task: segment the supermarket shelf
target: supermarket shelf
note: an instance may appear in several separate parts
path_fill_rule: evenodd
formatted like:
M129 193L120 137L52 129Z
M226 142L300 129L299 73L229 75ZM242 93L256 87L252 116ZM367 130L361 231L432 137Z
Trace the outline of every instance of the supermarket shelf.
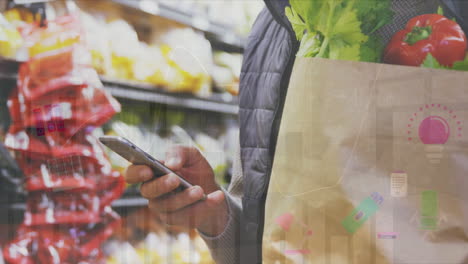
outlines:
M153 15L165 18L191 27L198 30L205 32L210 40L214 41L216 47L230 52L242 52L247 39L240 36L229 26L209 20L205 17L192 14L175 9L163 3L152 0L111 0L114 2L124 6L128 7Z
M148 200L140 197L125 197L114 201L111 206L115 208L130 207L140 207L147 206L148 204ZM11 204L10 204L9 208L10 210L19 211L24 211L26 208L26 204L23 202L16 202Z
M54 1L55 0L13 0L14 3L20 5L24 5L38 3L42 3Z
M181 94L168 92L164 91L160 88L147 84L132 82L111 80L102 76L102 81L106 89L110 91L112 95L116 97L161 104L182 108L214 112L225 114L236 115L238 114L238 100L229 94L217 95L213 95L212 97L206 98L197 97L191 94Z
M111 92L112 95L119 98L162 104L179 108L199 110L234 115L238 115L238 99L228 94L216 94L208 98L197 97L191 94L181 94L164 91L162 89L149 84L127 81L113 80L101 76L101 79L106 89ZM0 69L0 86L3 80L15 81L17 77L16 73L8 72L2 72Z

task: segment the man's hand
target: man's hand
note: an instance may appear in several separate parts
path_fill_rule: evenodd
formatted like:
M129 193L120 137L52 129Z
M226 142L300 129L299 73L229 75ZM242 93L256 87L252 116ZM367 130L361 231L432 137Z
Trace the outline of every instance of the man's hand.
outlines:
M141 195L149 200L149 207L153 210L157 211L162 221L169 225L177 225L194 228L198 229L206 235L215 236L219 235L224 229L228 220L228 209L224 194L216 183L214 177L214 172L206 160L196 148L177 146L172 148L167 152L164 164L170 169L194 185L194 186L178 193L168 194L180 185L180 181L178 177L172 174L166 175L153 180L153 172L149 167L142 165L132 165L128 167L125 177L128 184L143 183L140 189ZM205 193L207 195L206 200L201 201Z

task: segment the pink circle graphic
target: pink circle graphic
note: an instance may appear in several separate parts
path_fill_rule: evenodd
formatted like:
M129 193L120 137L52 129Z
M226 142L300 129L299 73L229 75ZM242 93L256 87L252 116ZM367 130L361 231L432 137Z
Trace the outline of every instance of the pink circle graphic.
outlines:
M439 116L430 116L422 121L419 128L419 136L421 140L424 144L444 144L448 141L450 134L450 128L448 122L443 118Z

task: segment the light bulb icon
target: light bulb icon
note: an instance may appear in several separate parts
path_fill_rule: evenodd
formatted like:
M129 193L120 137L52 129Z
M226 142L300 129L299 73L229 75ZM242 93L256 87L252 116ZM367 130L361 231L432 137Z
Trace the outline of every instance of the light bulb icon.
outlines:
M463 137L463 124L460 116L455 113L455 111L447 106L440 104L433 103L422 106L410 116L407 128L408 141L416 143L419 142L425 144L425 151L428 161L432 164L439 164L443 158L444 146L451 140L461 140ZM418 141L414 140L416 136L420 136Z
M443 118L439 116L429 116L422 121L419 127L419 137L422 142L426 145L425 152L428 159L430 163L435 164L439 164L443 156L444 144L446 144L450 136L450 127L448 122Z

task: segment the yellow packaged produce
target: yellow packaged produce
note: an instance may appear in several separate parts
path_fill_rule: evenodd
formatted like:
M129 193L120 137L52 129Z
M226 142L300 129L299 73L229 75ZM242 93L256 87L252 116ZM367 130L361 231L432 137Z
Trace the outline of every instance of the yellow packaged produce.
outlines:
M177 74L175 76L181 77L181 80L176 78L177 83L172 83L168 89L172 91L183 92L191 92L201 96L209 96L211 93L211 74L213 66L213 62L211 46L210 42L201 35L191 29L187 28L185 29L176 29L168 32L161 38L163 55L165 56L170 66L174 68Z
M157 86L166 86L170 83L166 78L166 72L168 72L170 66L168 64L159 47L154 45L148 45L144 43L140 42L140 46L139 51L137 55L136 60L133 66L133 70L134 76L136 80L153 84Z
M0 14L0 56L11 58L15 58L16 53L23 43L22 37L18 31Z
M136 251L142 263L147 264L161 264L165 263L162 258L158 253L157 251L151 250L144 248L137 248Z
M42 53L62 49L73 45L82 43L82 31L81 24L78 17L73 15L59 17L55 20L46 22L48 26L37 30L36 28L27 38L29 43L35 43L29 47L29 56L33 57Z
M30 11L26 8L19 7L15 7L4 12L4 15L7 20L11 23L16 26L19 26L25 23L29 23L28 24L40 21L41 17L39 13L35 15Z
M105 21L98 20L98 19L84 12L80 12L80 18L82 23L86 34L85 40L90 51L92 56L92 65L96 70L99 74L106 74L110 71L112 67L111 63L111 54L109 40L107 36L106 25Z
M135 61L134 58L129 57L119 56L114 53L113 53L111 59L112 70L110 74L111 77L117 78L119 79L134 80L134 74L133 70Z
M140 45L137 34L130 24L123 20L116 20L109 23L106 30L107 34L106 35L108 39L111 52L111 70L106 74L111 77L130 80L135 80L134 67L139 53Z
M163 45L161 48L170 68L166 71L164 76L168 84L166 89L173 92L184 92L195 93L201 95L207 95L211 94L211 77L207 72L199 71L193 71L196 67L203 69L203 67L198 61L193 67L189 66L185 67L184 63L181 63L182 57L186 57L182 60L188 61L187 60L197 61L197 58L183 49L174 49L167 45ZM192 69L191 73L188 69Z

